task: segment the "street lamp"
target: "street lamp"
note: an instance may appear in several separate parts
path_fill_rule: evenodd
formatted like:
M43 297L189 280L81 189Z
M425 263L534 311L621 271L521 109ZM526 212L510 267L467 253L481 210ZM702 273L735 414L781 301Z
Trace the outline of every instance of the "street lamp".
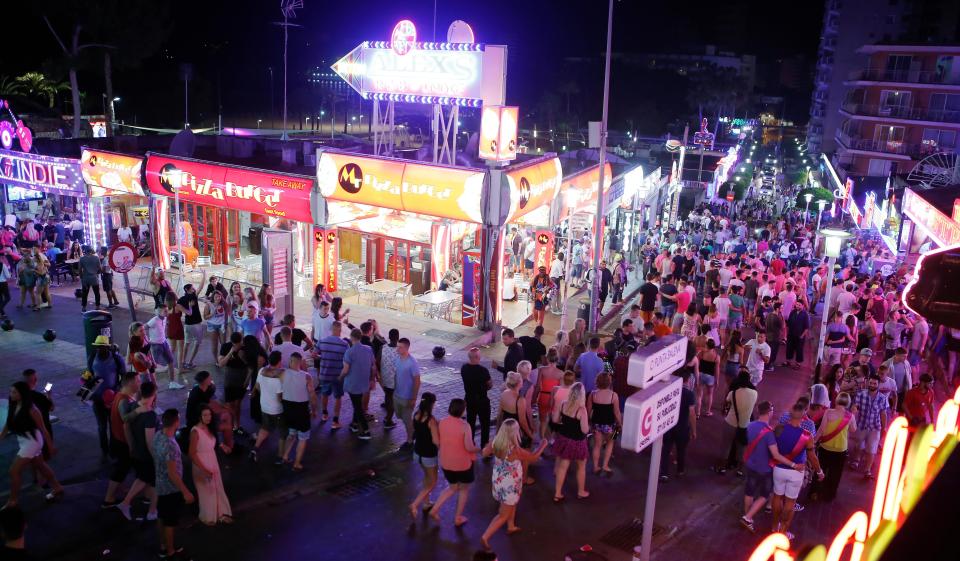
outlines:
M809 208L810 203L813 197L813 193L807 193L803 195L806 202L803 224L804 228L808 216Z
M260 129L261 127L262 119L258 119L257 122L257 128Z
M824 346L826 333L826 328L829 317L829 306L834 278L834 268L844 239L851 235L847 232L840 230L827 228L819 231L825 238L824 252L828 259L827 272L825 276L827 280L827 285L822 313L817 355L817 379L820 379L819 374L822 368ZM818 204L825 203L825 201L818 201Z

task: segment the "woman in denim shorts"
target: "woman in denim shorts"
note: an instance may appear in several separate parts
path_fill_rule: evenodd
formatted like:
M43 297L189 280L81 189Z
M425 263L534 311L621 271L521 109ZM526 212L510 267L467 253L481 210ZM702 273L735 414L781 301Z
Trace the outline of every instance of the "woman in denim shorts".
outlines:
M428 497L436 486L438 478L438 453L439 433L438 422L433 416L432 411L436 401L436 396L429 392L423 392L418 409L413 418L414 436L414 459L420 466L424 476L423 487L409 507L411 515L415 521L418 514L418 508L422 505L425 512L434 506Z

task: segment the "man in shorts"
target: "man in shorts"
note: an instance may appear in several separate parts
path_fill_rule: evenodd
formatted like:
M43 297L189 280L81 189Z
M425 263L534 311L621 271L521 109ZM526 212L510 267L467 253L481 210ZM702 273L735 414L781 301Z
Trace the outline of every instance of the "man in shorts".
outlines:
M777 450L786 462L778 460L773 469L773 496L772 500L773 518L772 531L786 534L791 541L794 536L788 531L794 515L794 507L804 480L804 466L808 462L817 475L818 480L822 480L824 475L815 452L813 435L801 427L805 412L805 405L798 403L792 407L788 424L780 424L775 430ZM798 464L802 469L798 470Z
M254 394L259 396L259 400L262 416L259 430L254 445L249 454L250 460L257 461L259 449L274 430L279 432L278 454L274 465L283 465L286 454L286 446L287 428L283 418L283 407L281 399L283 392L283 378L284 370L281 366L282 354L278 351L272 351L268 358L268 365L259 371L254 389Z
M787 460L780 454L773 429L769 424L773 413L773 405L768 401L762 401L757 407L757 418L747 426L747 445L744 455L745 488L744 493L744 514L740 519L740 523L751 532L755 532L754 517L765 504L773 489L773 469L770 464L771 459L786 465L793 465L802 472L805 466Z
M157 387L153 382L145 382L140 387L140 398L137 404L137 408L133 411L134 417L129 423L130 437L131 462L136 479L123 500L117 507L127 519L131 520L131 508L133 499L141 493L145 492L150 501L146 520L156 520L158 516L157 511L157 496L155 490L155 472L154 459L150 450L152 446L158 423L158 417L155 410Z
M176 432L181 424L178 409L166 409L161 416L162 430L154 435L153 446L157 503L158 526L161 537L160 559L177 559L186 558L182 548L176 548L174 537L175 530L179 523L184 506L194 502L194 497L184 483L182 477L182 461L180 448L175 439Z
M334 413L331 429L339 429L341 425L339 418L344 393L343 384L339 377L343 369L343 356L349 347L346 341L341 337L342 323L334 320L330 327L330 334L322 339L316 341L316 351L319 356L315 361L321 399L321 422L326 422L329 417L327 408L330 396L334 396Z
M853 397L852 410L857 416L857 431L851 435L852 442L850 448L852 459L852 467L862 466L865 479L873 479L872 468L878 448L882 433L888 425L889 418L890 402L888 397L879 392L880 379L875 374L868 377L866 389L861 390Z
M302 355L298 352L294 352L289 359L289 365L284 371L282 385L282 401L284 422L288 428L287 440L285 446L285 454L295 451L292 469L297 472L303 469L302 460L310 436L312 420L317 417L317 399L313 378L302 366Z
M177 365L169 342L166 335L167 325L167 315L168 311L166 305L161 303L155 310L155 316L144 324L147 342L150 349L150 354L157 366L166 366L170 377L168 389L175 390L182 389L186 386L177 382Z
M187 284L183 287L185 294L177 302L177 306L183 315L183 320L185 335L184 363L182 368L194 368L193 362L198 352L200 345L204 340L205 332L197 294L193 284Z

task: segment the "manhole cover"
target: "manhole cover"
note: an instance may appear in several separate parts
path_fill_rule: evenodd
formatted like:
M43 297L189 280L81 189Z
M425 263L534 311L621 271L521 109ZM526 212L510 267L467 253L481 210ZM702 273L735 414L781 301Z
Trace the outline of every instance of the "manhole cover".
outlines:
M373 475L365 474L330 487L326 489L326 492L343 499L347 500L362 497L377 491L393 487L399 484L401 480L395 477L389 477L376 474Z
M428 385L439 386L455 382L461 382L461 377L459 371L449 367L428 367L421 370L421 382Z
M424 336L441 339L452 342L458 342L466 336L462 334L445 331L438 329L430 329L423 333Z
M641 519L635 518L616 527L603 536L600 541L605 544L628 553L632 553L635 547L642 543L643 523ZM664 527L654 524L652 531L652 536L655 537L664 531Z

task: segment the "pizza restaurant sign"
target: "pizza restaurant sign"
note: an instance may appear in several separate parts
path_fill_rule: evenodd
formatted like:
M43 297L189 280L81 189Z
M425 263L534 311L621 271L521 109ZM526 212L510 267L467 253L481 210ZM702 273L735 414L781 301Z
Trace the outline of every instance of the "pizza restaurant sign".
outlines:
M869 512L859 511L852 514L830 543L819 545L802 553L791 549L791 542L784 533L773 533L763 540L749 557L749 561L866 561L878 560L899 529L915 507L924 491L935 478L958 444L958 413L960 409L960 388L951 399L946 401L940 409L935 424L919 428L911 436L906 418L900 416L892 422L884 441L873 501Z
M314 180L300 176L284 175L269 171L245 168L155 154L148 154L146 170L147 184L151 192L157 195L170 196L177 194L182 201L216 206L302 222L313 223L309 204Z

